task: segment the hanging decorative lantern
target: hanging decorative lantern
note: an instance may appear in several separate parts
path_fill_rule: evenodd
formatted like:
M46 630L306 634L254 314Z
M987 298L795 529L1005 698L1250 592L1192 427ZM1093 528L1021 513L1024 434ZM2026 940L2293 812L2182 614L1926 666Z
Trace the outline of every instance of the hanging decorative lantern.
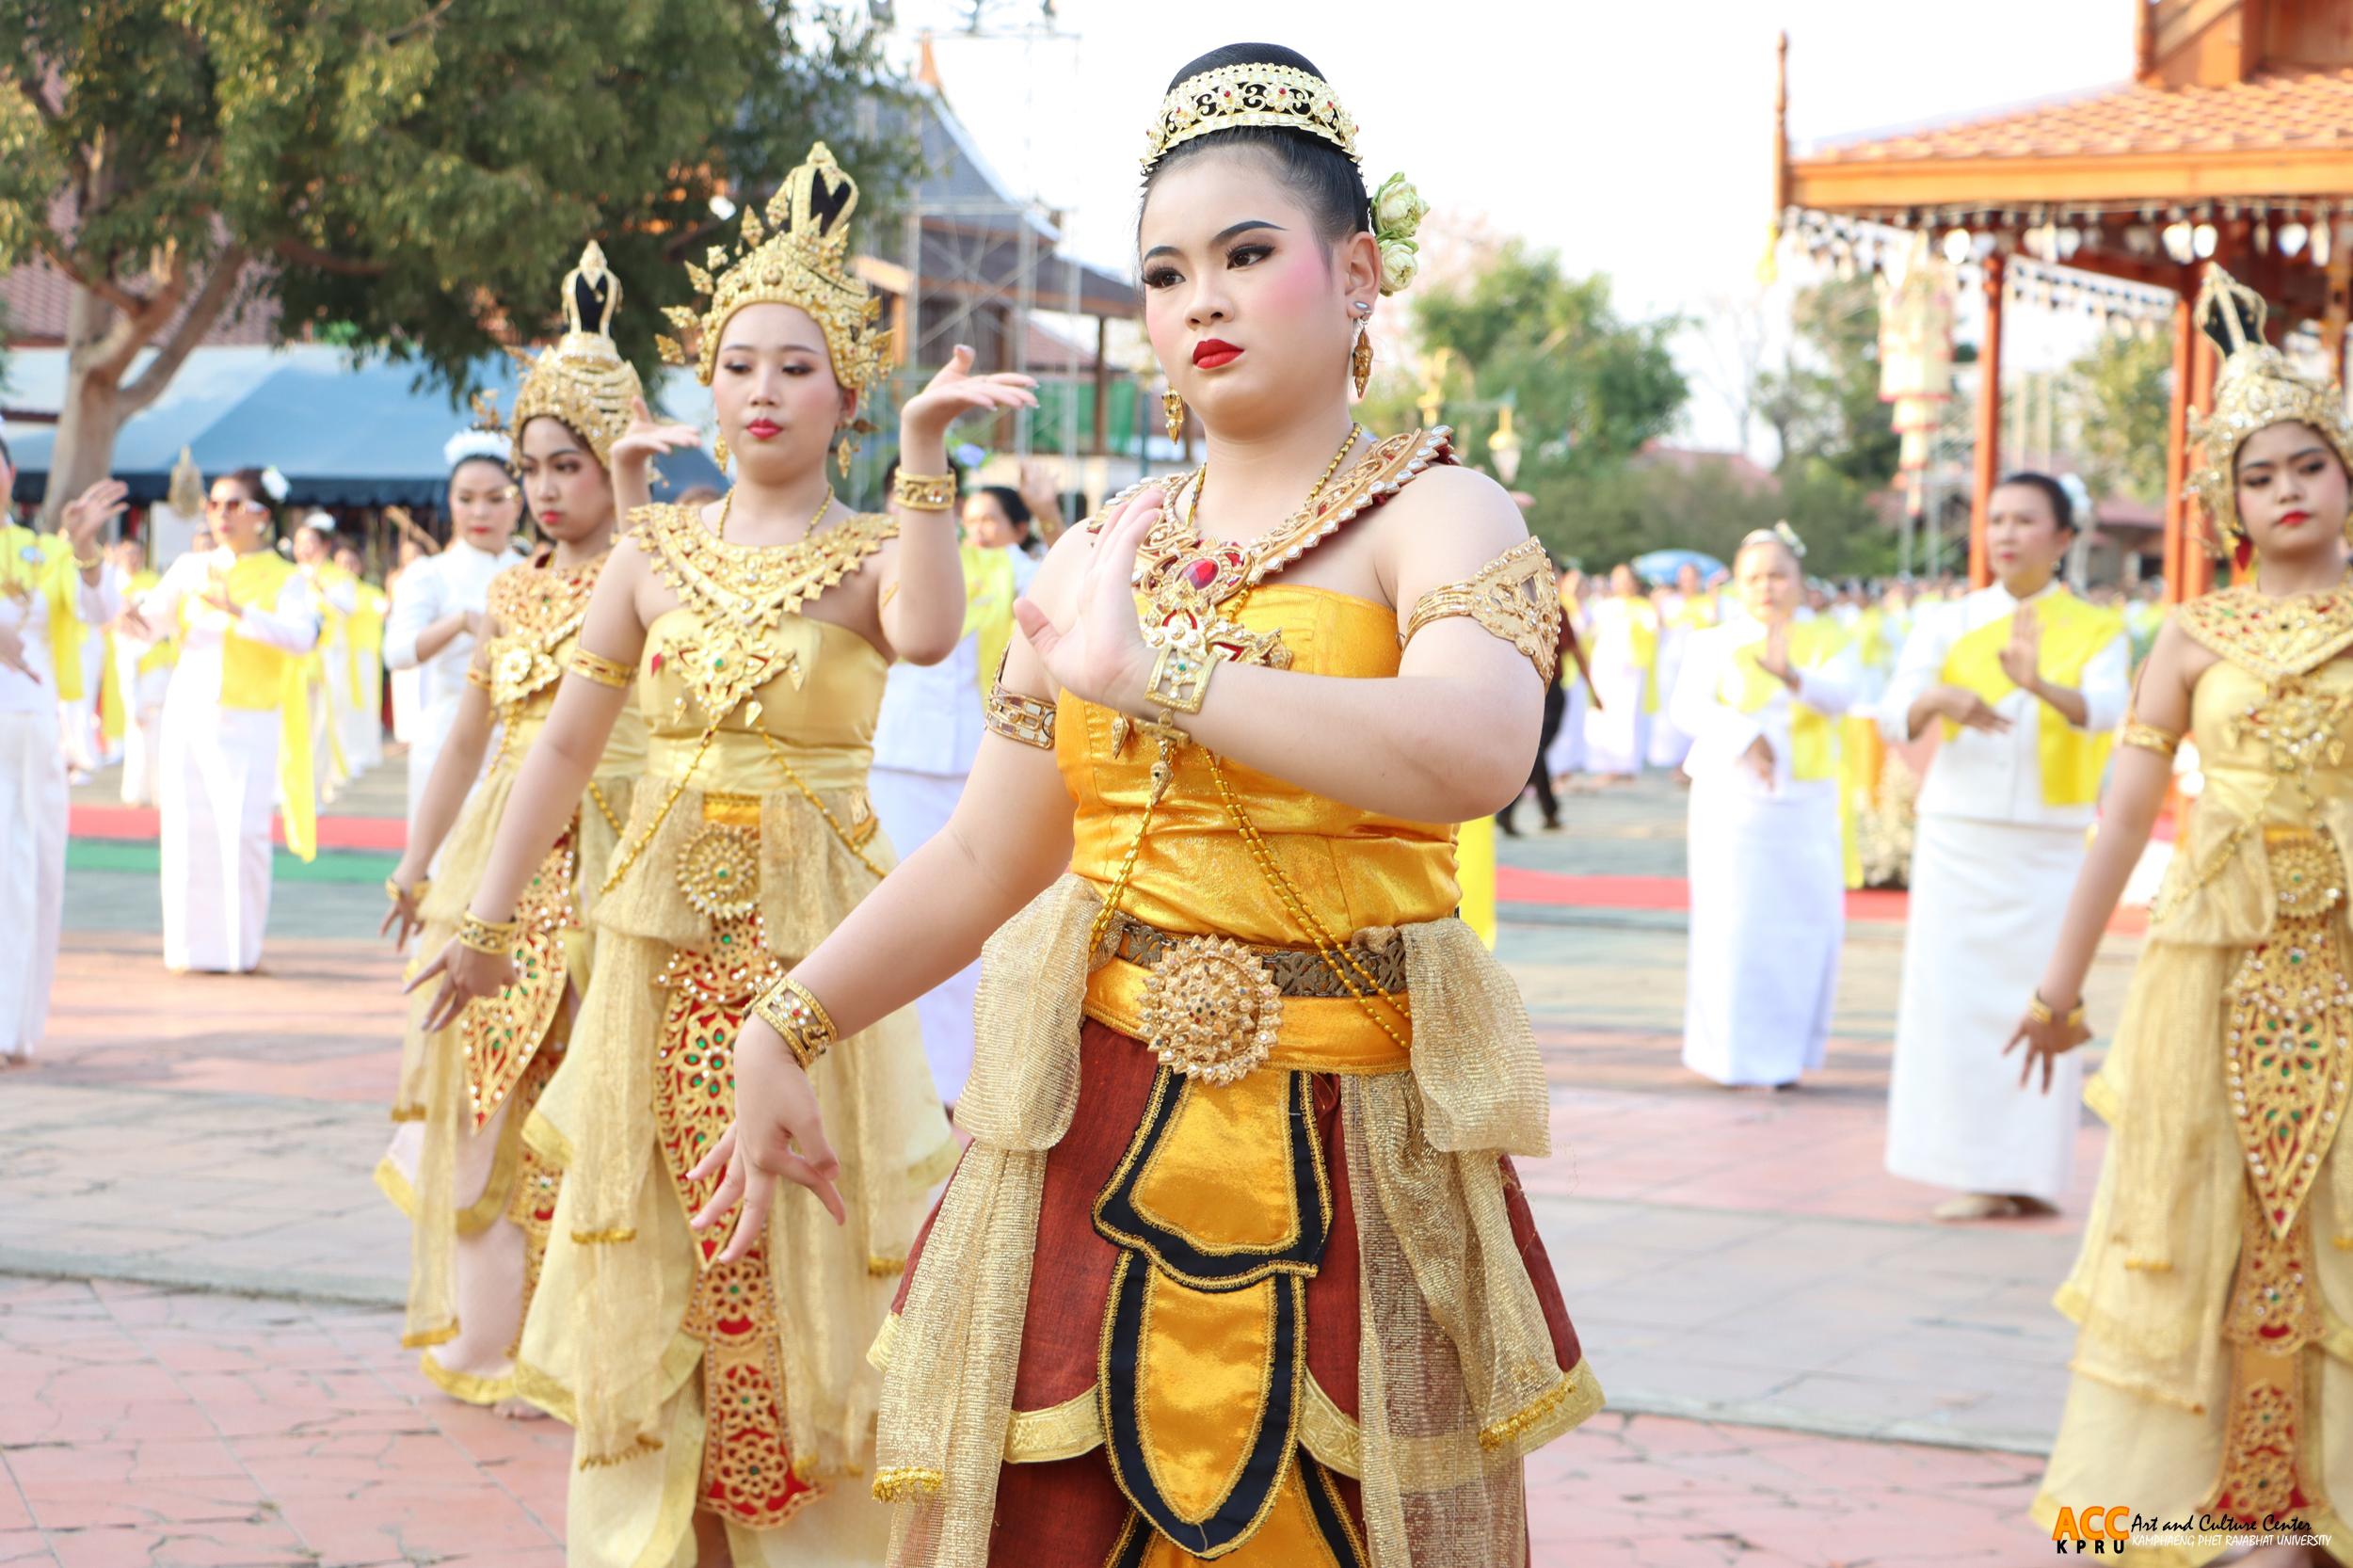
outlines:
M1951 398L1955 308L1949 270L1934 257L1925 234L1918 239L1903 279L1881 300L1880 336L1881 400L1892 405L1892 427L1899 435L1898 476L1917 511L1940 408Z

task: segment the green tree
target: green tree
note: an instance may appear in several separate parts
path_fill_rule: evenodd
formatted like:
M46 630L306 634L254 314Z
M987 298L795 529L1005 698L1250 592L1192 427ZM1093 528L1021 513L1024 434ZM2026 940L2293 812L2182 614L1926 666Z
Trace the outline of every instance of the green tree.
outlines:
M1594 473L1621 462L1672 427L1689 393L1668 345L1681 324L1673 317L1630 322L1614 308L1608 276L1566 277L1557 255L1513 239L1498 247L1487 264L1452 289L1436 289L1415 304L1417 331L1425 351L1448 350L1447 401L1475 407L1512 397L1523 450L1520 486L1535 491L1570 475ZM1482 408L1460 434L1466 460L1484 463L1495 417Z
M2105 336L2069 365L2065 377L2065 402L2084 480L2094 494L2119 494L2153 504L2163 502L2171 379L2171 344L2164 336Z
M105 472L120 423L155 399L222 312L269 298L282 337L312 330L416 360L455 391L468 364L505 335L539 335L562 277L586 238L600 237L629 295L616 335L632 358L649 367L657 305L685 296L679 258L698 251L712 229L712 195L760 200L819 134L845 164L885 191L909 154L854 135L861 99L896 91L868 24L828 9L798 14L787 0L15 0L0 16L0 263L43 256L71 280L68 382L48 489L52 504Z

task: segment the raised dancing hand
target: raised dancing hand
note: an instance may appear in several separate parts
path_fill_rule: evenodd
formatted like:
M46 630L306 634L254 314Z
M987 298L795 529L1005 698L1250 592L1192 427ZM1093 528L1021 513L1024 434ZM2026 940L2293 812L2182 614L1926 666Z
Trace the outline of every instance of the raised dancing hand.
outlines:
M903 439L938 439L959 418L970 413L1037 407L1034 377L1006 371L979 376L970 373L975 352L968 345L957 345L948 364L936 373L925 388L904 406L901 412Z
M75 558L86 558L104 525L123 513L127 505L128 486L110 477L95 483L64 505L59 518L60 532L71 542Z
M2012 684L2031 693L2038 690L2041 632L2038 615L2031 604L2021 604L2013 614L2011 636L1999 654L2000 666Z
M701 433L691 425L656 419L642 397L632 398L631 422L625 432L613 442L609 450L610 469L640 473L653 458L681 450L699 448L702 444Z
M1015 614L1021 630L1058 685L1087 700L1117 709L1143 693L1153 656L1144 641L1135 606L1133 578L1140 546L1163 511L1166 496L1161 486L1152 483L1129 499L1096 538L1066 623L1058 626L1027 597L1015 602Z

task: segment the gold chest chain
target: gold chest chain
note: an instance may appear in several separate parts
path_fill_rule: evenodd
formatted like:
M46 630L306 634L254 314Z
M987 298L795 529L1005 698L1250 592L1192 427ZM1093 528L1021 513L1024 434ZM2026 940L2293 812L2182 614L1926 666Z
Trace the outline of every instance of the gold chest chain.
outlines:
M1195 641L1206 657L1287 669L1291 662L1276 632L1251 633L1241 625L1240 615L1257 585L1337 530L1352 513L1317 505L1363 432L1354 422L1300 510L1258 541L1205 541L1198 528L1198 508L1208 474L1207 464L1193 477L1188 506L1179 521L1174 507L1151 531L1139 553L1135 583L1150 600L1148 626ZM1410 1028L1409 1005L1382 985L1311 910L1248 815L1214 751L1204 756L1225 810L1265 884L1308 936L1320 959L1364 1013L1403 1049L1406 1038L1374 1005L1375 997ZM1138 724L1120 714L1112 726L1115 756L1134 728L1152 735L1159 748L1143 813L1090 933L1088 952L1097 954L1130 881L1159 802L1173 777L1175 759L1187 738L1171 725L1147 722Z

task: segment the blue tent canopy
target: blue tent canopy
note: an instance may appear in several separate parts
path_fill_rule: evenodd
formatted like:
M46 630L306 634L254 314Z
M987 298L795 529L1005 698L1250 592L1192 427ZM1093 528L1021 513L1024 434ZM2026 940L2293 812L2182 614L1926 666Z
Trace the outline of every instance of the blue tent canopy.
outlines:
M179 453L185 447L207 479L242 468L274 466L289 480L288 506L440 506L449 474L440 454L444 441L472 420L443 389L425 380L420 366L374 358L354 361L339 351L296 349L264 361L184 367L162 400L130 419L117 435L112 472L142 504L165 499ZM19 467L13 494L19 502L38 502L45 489L55 430L19 428L9 442ZM726 482L708 456L699 450L670 455L660 461L662 497L699 483L724 488ZM475 364L469 388L493 393L502 408L511 408L517 378L514 362L504 355Z

